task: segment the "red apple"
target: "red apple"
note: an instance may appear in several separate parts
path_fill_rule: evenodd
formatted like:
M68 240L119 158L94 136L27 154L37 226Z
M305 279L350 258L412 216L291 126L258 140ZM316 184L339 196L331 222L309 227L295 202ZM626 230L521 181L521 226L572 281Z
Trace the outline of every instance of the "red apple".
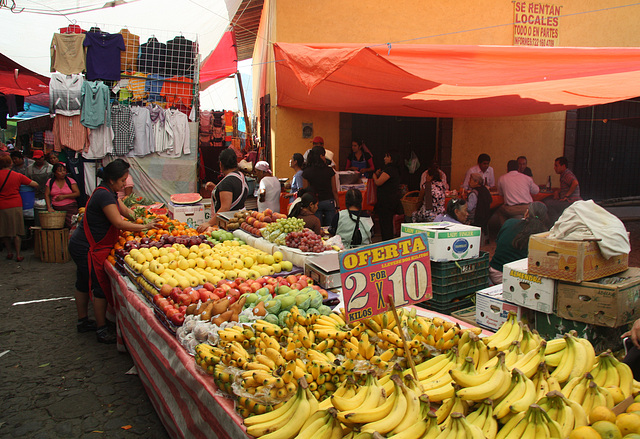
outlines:
M226 293L222 288L217 288L216 290L211 293L214 295L215 299L220 299L224 297L225 297Z
M213 291L215 288L215 287L212 283L208 282L206 282L205 284L204 282L203 288L204 288L209 291Z
M170 321L176 326L181 326L184 322L184 314L182 313L175 313L170 319Z
M203 302L203 304L207 300L209 299L211 291L205 288L204 288L197 290L199 294L199 300Z
M169 302L166 298L162 297L156 302L157 307L162 310L167 306L170 306Z
M199 290L192 289L188 294L190 297L190 301L191 303L195 303L199 301L197 300L200 300L200 294Z
M226 283L219 286L219 289L222 289L225 293L232 288L229 284Z
M243 284L238 287L238 288L242 294L248 294L253 292L250 285Z
M165 297L168 297L170 294L172 290L172 286L170 284L166 283L162 285L162 286L160 289L160 294Z
M229 305L230 305L236 302L238 298L237 296L227 295L226 297L229 301Z
M183 305L179 307L178 311L179 313L184 315L186 312L187 306Z
M178 310L174 308L170 307L166 310L165 314L168 319L171 319L172 316L178 313Z
M262 287L262 286L263 285L258 282L255 281L250 284L251 290L251 292L255 293L256 291Z
M241 294L239 290L235 288L231 288L233 289L229 289L226 293L227 297L232 296L238 298L240 295Z
M298 281L301 282L308 283L309 279L310 280L312 279L310 278L304 274L303 274L298 277Z
M162 299L164 299L164 296L160 294L155 294L153 297L153 303L156 305L158 305L158 302Z
M288 281L290 285L292 285L297 282L298 279L296 275L289 275L287 276L286 277L287 282Z
M188 306L191 302L191 297L187 294L180 294L177 301L179 305L186 305Z
M171 299L175 302L178 302L178 296L184 292L178 287L174 287L171 291L170 295Z

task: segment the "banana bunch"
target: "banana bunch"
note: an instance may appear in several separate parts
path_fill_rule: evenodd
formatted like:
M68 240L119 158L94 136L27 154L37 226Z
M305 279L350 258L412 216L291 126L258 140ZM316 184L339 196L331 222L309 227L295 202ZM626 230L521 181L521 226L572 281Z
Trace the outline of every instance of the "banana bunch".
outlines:
M543 340L541 336L535 330L531 331L527 325L523 325L523 336L520 345L521 351L525 354L532 350L537 348Z
M595 353L592 345L588 340L576 337L571 334L564 334L565 346L554 352L549 352L555 349L548 349L552 342L549 342L545 359L547 366L556 368L551 372L551 376L556 377L560 383L565 383L572 378L581 376L585 373L591 371L596 361ZM558 342L557 346L562 346Z
M511 370L519 361L524 355L520 348L520 342L514 339L506 349L502 350L505 354L505 364L507 368ZM498 360L496 356L493 357L483 365L483 369L488 369L493 367L497 364Z
M535 374L531 379L533 381L536 391L536 396L535 400L537 401L544 397L548 392L553 391L560 391L561 387L556 377L551 377L546 366L546 364L543 360L538 366L537 372Z
M229 373L226 367L223 364L219 363L214 366L213 376L214 382L217 387L223 391L228 393L232 393L232 386L235 380L234 376Z
M366 417L373 410L378 409L378 413L388 407L380 408L388 399L385 392L374 375L370 374L367 376L365 385L359 387L353 396L341 396L334 393L330 398L332 405L337 409L337 419L348 425L359 423L362 416ZM390 412L392 405L387 404Z
M301 428L299 433L296 437L299 439L338 439L343 437L343 431L339 421L337 420L335 409L330 408L328 409L318 410L308 418Z
M540 399L537 403L549 416L553 420L559 424L563 438L567 438L574 429L588 424L587 414L581 405L565 397L561 392L555 391L551 391L544 397Z
M471 386L465 387L456 392L463 400L472 401L482 401L488 398L496 400L506 395L510 388L511 380L511 374L505 365L504 356L504 352L498 352L498 361L496 365L485 373L481 373L474 376L466 376L474 379Z
M358 322L358 328L350 331L346 329L346 324L342 317L335 313L332 313L326 316L319 316L311 327L310 329L314 332L315 339L322 340L330 340L341 341L352 336L353 335L357 337L364 330L364 326Z
M598 386L606 388L616 387L620 389L624 397L623 399L628 397L634 394L634 383L632 371L628 365L619 361L608 351L599 355L597 359L597 363L591 371L591 375L593 376L593 380Z
M440 402L453 397L455 393L454 382L453 378L449 372L460 365L457 350L455 347L445 354L441 354L431 359L416 366L419 384L422 390L429 398L431 402ZM412 371L409 369L403 373L408 375Z
M195 347L195 360L198 366L200 366L204 371L210 375L213 375L214 371L214 366L220 362L220 357L225 353L223 349L217 348L205 343L201 343Z
M606 389L598 386L595 382L590 381L586 390L582 404L581 404L587 414L590 414L593 409L600 406L604 406L610 409L614 407L613 397L610 392Z
M318 402L306 385L303 379L301 379L295 396L291 398L284 404L278 408L269 412L247 418L244 421L248 434L255 437L262 437L265 439L292 439L300 432L303 426L310 416L318 411Z
M266 413L275 410L273 406L264 404L260 402L253 398L251 398L244 396L242 396L237 398L236 408L237 412L244 418L254 415L258 415ZM274 407L277 409L280 405Z
M429 411L426 416L404 430L390 436L387 436L388 439L435 439L441 432L436 421L436 415ZM374 433L372 436L377 439L382 438L382 436L378 433Z
M458 342L458 353L461 358L471 357L475 368L478 369L482 368L489 360L489 351L486 345L476 334L471 331L464 331Z
M495 439L498 431L498 422L493 415L494 414L493 407L493 402L491 399L487 399L481 403L476 410L469 414L466 419L470 423L481 429L486 439Z
M451 421L435 439L454 439L458 438L473 439L483 439L485 438L484 434L480 428L468 422L462 413L453 413L450 415Z
M532 381L528 378L519 369L514 368L511 373L511 383L509 389L506 394L495 406L494 411L494 415L497 419L501 419L512 413L518 413L526 411L530 405L534 403L536 395L535 386Z
M511 368L514 369L519 369L528 378L532 378L537 373L539 365L544 362L546 346L546 342L543 340L539 340L541 341L534 346L530 344L531 348L523 355L517 359ZM508 366L507 358L505 358L505 362ZM519 347L522 348L522 342Z
M440 351L447 350L458 344L462 331L458 325L446 320L437 317L431 318L421 316L417 316L407 321L407 326L413 339L434 347ZM481 332L480 328L476 328L475 331Z
M526 411L514 416L500 430L495 439L535 439L540 438L563 439L566 437L562 435L560 425L550 417L539 405L533 404Z
M437 421L440 426L448 426L448 424L451 420L450 415L452 413L460 413L466 416L468 412L469 408L469 403L463 400L458 396L454 394L454 396L443 401L439 408L435 412ZM453 389L458 389L461 387L457 386Z
M491 336L482 339L492 351L503 351L511 345L514 340L520 342L523 338L523 328L521 323L517 321L516 314L511 312L510 312L507 319L500 328L500 329Z

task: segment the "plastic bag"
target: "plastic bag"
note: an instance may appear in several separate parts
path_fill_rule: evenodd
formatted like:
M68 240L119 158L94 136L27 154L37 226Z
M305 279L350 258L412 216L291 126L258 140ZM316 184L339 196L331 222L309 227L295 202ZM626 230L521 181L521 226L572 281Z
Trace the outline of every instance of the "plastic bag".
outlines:
M416 170L420 167L420 163L418 158L414 151L412 151L409 159L405 160L405 165L406 165L408 169L410 174L414 174Z

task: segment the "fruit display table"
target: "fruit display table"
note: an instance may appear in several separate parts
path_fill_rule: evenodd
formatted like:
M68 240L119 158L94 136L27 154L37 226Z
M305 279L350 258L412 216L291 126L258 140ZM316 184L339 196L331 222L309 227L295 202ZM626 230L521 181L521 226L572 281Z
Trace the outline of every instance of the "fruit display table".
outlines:
M137 369L140 378L151 401L169 436L176 438L248 438L241 419L234 409L234 402L222 394L215 385L211 376L205 375L195 361L156 317L152 307L130 281L119 274L108 261L105 266L112 283L118 332L118 348L129 352ZM418 313L422 315L437 316L457 323L465 329L472 326L454 318L419 308ZM485 335L491 334L483 330Z

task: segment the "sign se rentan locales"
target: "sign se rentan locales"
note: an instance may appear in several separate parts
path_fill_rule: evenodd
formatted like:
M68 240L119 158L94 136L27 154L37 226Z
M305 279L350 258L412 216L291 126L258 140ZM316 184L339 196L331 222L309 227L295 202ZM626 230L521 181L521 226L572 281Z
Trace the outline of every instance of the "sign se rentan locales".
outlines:
M559 18L561 11L561 6L533 1L514 1L514 29L513 46L528 46L555 47L559 46Z

